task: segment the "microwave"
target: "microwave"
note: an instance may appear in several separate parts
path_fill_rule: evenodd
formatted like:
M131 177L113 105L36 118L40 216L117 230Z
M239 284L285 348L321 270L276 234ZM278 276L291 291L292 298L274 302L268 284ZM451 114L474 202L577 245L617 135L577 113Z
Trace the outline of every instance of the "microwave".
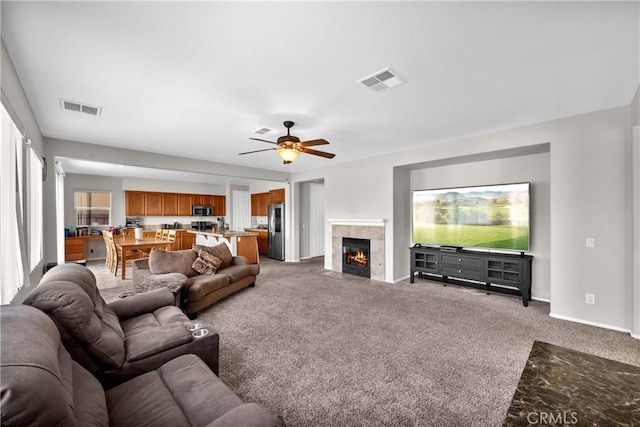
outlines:
M211 206L192 206L192 216L212 216L213 214L213 207Z

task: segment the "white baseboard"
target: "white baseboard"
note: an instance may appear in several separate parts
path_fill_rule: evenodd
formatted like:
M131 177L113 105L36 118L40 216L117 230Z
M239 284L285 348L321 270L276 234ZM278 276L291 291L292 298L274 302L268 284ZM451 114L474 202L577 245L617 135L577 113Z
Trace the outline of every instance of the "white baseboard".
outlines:
M401 282L410 278L410 275L408 275L399 279L393 280L395 281L389 282L392 283L396 284L400 282Z
M550 299L538 297L533 297L533 295L531 299L537 301L549 303L551 302Z
M585 320L581 319L573 318L568 316L560 315L554 313L550 313L549 316L557 319L570 321L572 322L584 324L597 327L616 331L625 333L629 333L633 338L640 339L640 336L634 336L629 329L619 327Z

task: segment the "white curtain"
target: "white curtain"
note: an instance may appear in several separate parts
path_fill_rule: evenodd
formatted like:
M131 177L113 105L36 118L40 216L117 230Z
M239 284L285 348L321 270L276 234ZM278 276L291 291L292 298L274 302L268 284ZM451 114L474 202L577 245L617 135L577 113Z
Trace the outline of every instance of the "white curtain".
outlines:
M29 228L30 271L34 270L42 260L43 256L43 196L42 192L43 184L43 161L30 144L29 147Z
M17 191L18 185L18 170L22 170L17 167L18 160L22 158L22 136L3 105L1 125L2 142L0 152L0 297L0 304L9 304L24 282L24 275L21 249L18 236L18 217L22 212L21 203L17 203L17 199L22 197L21 189Z

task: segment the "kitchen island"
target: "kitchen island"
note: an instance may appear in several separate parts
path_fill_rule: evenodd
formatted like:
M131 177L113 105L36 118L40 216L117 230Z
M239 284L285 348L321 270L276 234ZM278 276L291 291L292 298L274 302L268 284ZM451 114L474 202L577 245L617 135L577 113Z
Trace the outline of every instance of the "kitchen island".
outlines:
M206 246L213 246L221 242L225 242L230 248L232 255L237 255L245 257L250 264L259 264L258 242L257 239L259 233L242 231L229 231L220 233L214 232L189 231L187 232L195 234L195 244Z

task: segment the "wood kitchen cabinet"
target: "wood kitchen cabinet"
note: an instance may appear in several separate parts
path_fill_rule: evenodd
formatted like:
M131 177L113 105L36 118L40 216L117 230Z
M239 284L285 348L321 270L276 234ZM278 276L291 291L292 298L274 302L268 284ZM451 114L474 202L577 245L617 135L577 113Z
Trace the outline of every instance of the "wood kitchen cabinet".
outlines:
M125 191L125 216L141 216L145 215L145 193L136 191Z
M147 192L145 195L145 216L159 216L163 215L163 193Z
M213 195L213 215L216 216L225 216L226 214L226 196Z
M193 205L196 206L212 206L214 201L213 200L214 196L210 195L193 194Z
M275 204L284 203L285 201L285 190L283 187L282 189L278 189L270 190L268 194L269 196L268 204Z
M184 231L178 234L180 234L180 249L184 250L185 249L191 249L195 243L195 241L196 235L192 233L186 232L188 231Z
M267 216L267 207L269 203L269 192L263 193L256 193L251 196L251 216Z
M268 232L266 231L259 231L258 234L258 250L260 254L267 255L268 253Z
M256 212L258 212L258 203L259 193L254 193L256 194L251 194L251 216L255 216L260 215Z
M192 214L193 196L190 194L177 194L177 216L191 216Z
M178 215L178 194L172 193L162 193L162 215L167 216L173 216Z
M85 258L84 253L84 239L81 237L66 237L65 240L65 261L74 261L81 260Z

